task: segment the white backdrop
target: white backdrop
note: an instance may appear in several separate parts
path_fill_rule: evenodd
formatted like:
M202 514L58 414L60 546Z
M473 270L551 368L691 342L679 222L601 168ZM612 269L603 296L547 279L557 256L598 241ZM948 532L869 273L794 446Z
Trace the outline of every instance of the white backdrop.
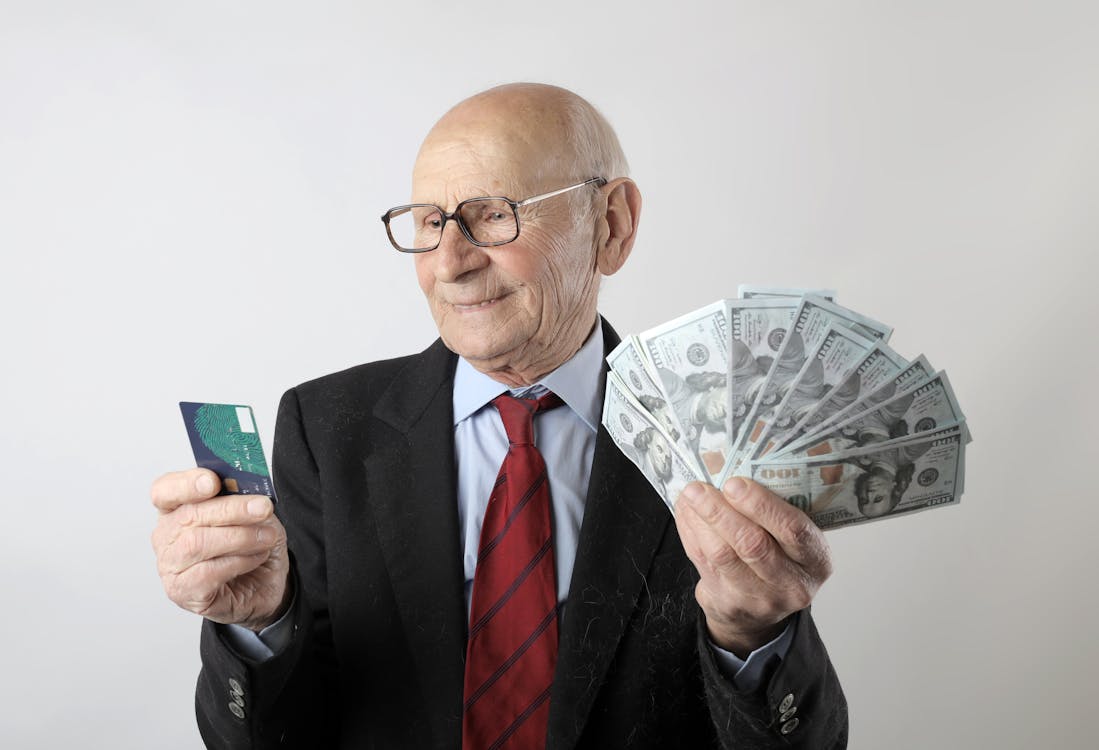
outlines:
M973 431L966 496L961 506L831 533L836 573L818 596L815 613L851 703L852 749L1094 747L1096 649L1094 432L1095 298L1099 156L1099 12L1092 3L959 0L908 2L559 2L538 4L434 2L0 2L0 204L4 521L0 526L1 745L6 748L196 748L192 705L199 621L170 604L161 591L148 538L155 519L147 487L160 472L193 464L176 401L250 402L269 442L280 392L298 382L357 362L421 350L435 331L406 258L389 250L378 215L408 196L410 166L420 139L444 108L476 90L513 79L562 84L591 99L617 127L645 199L639 242L626 269L605 284L601 308L622 333L639 331L752 283L835 286L843 303L896 326L895 348L948 369Z

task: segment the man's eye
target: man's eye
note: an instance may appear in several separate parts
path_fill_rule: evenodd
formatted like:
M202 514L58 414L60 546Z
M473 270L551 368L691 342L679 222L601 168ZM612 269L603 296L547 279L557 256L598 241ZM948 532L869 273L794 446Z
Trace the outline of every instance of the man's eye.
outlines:
M438 214L432 214L424 219L423 226L428 229L438 229L442 226L442 221Z

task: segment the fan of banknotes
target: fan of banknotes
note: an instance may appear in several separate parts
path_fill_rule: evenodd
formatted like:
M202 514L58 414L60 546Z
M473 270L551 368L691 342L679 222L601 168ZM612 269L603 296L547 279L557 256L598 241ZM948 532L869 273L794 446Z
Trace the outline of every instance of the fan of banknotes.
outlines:
M909 361L888 346L891 327L836 304L834 291L741 286L737 298L719 301L623 341L611 354L602 422L622 452L640 468L671 509L686 483L702 480L720 487L732 475L753 478L810 515L818 526L827 529L959 502L964 486L965 447L971 437L945 372L934 370L923 354Z

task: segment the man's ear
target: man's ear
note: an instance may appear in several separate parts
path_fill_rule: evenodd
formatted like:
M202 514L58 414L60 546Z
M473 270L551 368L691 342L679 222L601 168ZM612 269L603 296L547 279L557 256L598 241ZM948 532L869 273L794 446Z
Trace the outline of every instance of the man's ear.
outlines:
M642 204L641 194L637 186L631 179L623 177L611 181L601 189L606 197L606 211L597 218L595 235L596 265L600 273L606 276L614 274L624 265L631 251L635 240Z

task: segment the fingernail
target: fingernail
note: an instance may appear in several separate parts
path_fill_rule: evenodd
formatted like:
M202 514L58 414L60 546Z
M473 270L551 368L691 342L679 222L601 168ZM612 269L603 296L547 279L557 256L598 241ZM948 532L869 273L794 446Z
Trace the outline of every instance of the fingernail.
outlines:
M197 492L204 494L211 494L214 490L214 482L208 473L202 473L196 480L195 485Z
M689 502L694 502L704 494L705 490L703 485L698 482L691 482L685 486L682 492L682 496Z
M268 507L268 502L265 498L257 497L249 501L246 507L249 514L253 516L260 517L266 515Z
M748 486L744 479L740 477L733 477L726 482L723 489L726 494L734 499L742 496L746 493Z

